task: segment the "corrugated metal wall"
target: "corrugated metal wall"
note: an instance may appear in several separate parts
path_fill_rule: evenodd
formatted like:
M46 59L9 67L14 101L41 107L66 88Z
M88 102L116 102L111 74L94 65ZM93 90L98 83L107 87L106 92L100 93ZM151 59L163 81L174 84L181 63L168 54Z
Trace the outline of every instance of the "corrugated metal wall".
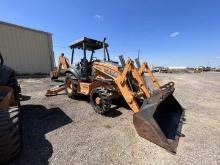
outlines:
M22 27L1 22L0 23L0 51L2 54L6 65L8 65L21 74L49 73L54 65L54 58L52 46L52 37L50 33L43 32Z

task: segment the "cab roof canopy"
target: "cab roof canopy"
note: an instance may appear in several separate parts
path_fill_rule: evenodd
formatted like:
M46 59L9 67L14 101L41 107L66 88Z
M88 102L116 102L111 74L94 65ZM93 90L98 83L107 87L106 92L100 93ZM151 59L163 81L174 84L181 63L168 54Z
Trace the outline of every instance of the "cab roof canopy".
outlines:
M85 37L80 38L79 40L77 40L70 45L69 47L72 49L74 48L83 49L83 43L84 43L86 48L84 49L89 50L95 50L103 48L103 42L101 41L96 40ZM108 45L109 44L105 43L105 47L108 47Z

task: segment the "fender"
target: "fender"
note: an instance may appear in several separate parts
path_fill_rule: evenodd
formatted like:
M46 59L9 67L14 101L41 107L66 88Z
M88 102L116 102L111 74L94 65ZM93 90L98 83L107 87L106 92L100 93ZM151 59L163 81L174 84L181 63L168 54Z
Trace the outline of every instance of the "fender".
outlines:
M81 71L75 68L75 67L73 68L68 68L66 72L64 73L70 73L74 75L77 79L80 79L81 77Z

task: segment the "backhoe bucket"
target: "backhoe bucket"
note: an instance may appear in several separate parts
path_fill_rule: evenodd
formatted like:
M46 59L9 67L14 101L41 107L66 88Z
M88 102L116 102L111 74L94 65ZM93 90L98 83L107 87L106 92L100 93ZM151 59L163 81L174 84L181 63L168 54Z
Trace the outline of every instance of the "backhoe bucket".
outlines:
M134 114L133 118L133 122L136 129L139 135L144 138L164 148L173 153L176 153L177 145L178 145L179 137L183 134L179 133L181 132L182 122L181 120L183 116L183 109L181 106L172 94L174 92L172 92L168 94L164 92L165 97L164 100L160 101L160 97L156 96L158 97L150 102L145 100L142 106L140 111Z

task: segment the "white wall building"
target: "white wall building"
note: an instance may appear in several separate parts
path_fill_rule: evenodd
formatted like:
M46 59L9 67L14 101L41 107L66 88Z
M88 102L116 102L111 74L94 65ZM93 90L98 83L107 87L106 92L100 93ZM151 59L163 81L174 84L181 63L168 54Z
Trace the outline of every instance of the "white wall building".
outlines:
M39 73L44 74L48 74L54 66L54 57L52 41L52 34L50 33L24 27L4 22L0 21L0 52L4 58L5 64L12 68L20 74L34 74Z

